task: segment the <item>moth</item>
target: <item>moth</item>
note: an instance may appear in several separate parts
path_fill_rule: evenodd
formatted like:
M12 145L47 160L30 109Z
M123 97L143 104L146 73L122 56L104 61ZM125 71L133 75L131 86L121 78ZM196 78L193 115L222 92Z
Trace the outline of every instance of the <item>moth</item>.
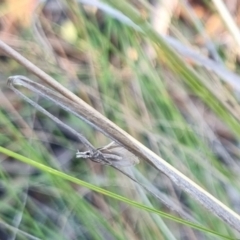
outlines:
M91 160L102 164L120 167L130 166L139 163L139 161L137 157L126 149L117 144L118 143L113 142L103 147L96 149L83 135L64 123L41 106L36 102L29 98L14 86L22 86L39 95L54 102L54 103L88 123L90 122L81 114L83 113L79 110L77 105L54 91L38 83L36 83L27 78L23 76L13 76L8 78L8 85L14 92L25 100L38 110L43 113L55 122L73 134L90 150L83 152L77 151L76 156L78 158L83 158ZM91 123L91 125L95 125Z
M114 142L111 142L111 143L103 147L98 148L94 150L89 150L84 152L80 152L79 149L76 154L76 158L80 158L89 159L95 162L100 163L106 165L112 165L118 167L125 167L134 165L139 163L139 159L133 154L126 149Z

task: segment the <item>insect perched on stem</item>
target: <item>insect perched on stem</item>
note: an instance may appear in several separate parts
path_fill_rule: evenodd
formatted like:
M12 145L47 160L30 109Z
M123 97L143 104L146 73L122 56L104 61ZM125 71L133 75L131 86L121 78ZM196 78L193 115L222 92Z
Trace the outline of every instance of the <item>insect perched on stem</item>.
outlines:
M27 78L23 76L13 76L8 78L8 86L19 96L25 100L29 103L35 108L47 116L63 128L70 132L89 150L84 152L76 151L76 157L79 158L89 159L100 164L109 165L113 168L119 171L125 175L133 181L138 184L162 202L166 206L170 209L174 210L181 215L182 215L180 211L173 206L173 207L169 205L166 201L156 194L148 187L143 184L130 174L124 169L120 168L134 165L139 163L139 159L132 153L114 141L104 147L96 148L80 133L63 122L56 116L53 115L37 103L22 93L17 87L23 87L27 89L44 98L48 99L68 112L69 112L81 119L103 133L107 136L109 135L105 133L104 129L100 129L92 123L85 118L86 112L82 109L75 103L56 92L38 83L34 82Z
M9 87L17 94L29 103L38 110L43 113L50 118L55 122L76 136L89 150L84 152L77 151L76 156L78 158L83 158L92 160L92 161L107 165L118 167L122 167L134 165L140 162L139 161L138 158L133 154L123 147L114 142L111 143L103 147L96 149L83 135L64 123L62 121L42 107L36 102L29 98L16 88L14 86L20 86L24 87L37 94L52 101L67 111L73 114L88 123L81 112L78 108L78 105L74 103L50 89L38 83L36 83L27 78L23 76L13 76L8 78L8 83Z
M90 150L83 152L77 151L76 156L78 158L83 158L92 160L92 161L100 163L106 165L113 165L117 167L124 167L134 165L138 163L139 163L139 161L137 157L133 154L127 150L116 143L112 142L104 147L98 148L95 150Z

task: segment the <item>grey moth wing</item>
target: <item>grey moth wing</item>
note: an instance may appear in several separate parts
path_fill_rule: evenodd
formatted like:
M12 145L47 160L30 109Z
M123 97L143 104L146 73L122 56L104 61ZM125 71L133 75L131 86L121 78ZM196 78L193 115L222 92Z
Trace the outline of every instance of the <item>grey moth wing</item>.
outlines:
M134 154L130 152L126 149L117 144L117 143L114 142L102 148L99 148L99 152L100 150L104 156L115 166L124 167L131 166L139 163L139 159Z

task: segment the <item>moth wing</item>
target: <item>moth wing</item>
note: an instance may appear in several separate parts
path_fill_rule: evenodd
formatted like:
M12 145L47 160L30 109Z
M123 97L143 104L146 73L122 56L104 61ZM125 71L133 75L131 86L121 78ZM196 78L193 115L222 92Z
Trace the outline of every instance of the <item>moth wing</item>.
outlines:
M115 142L110 145L109 143L109 147L105 148L104 148L100 151L104 154L114 155L118 157L118 158L111 157L109 159L112 163L114 166L125 167L134 165L139 163L139 160L137 156L130 152L126 149L120 146L116 143ZM120 157L120 160L119 158Z

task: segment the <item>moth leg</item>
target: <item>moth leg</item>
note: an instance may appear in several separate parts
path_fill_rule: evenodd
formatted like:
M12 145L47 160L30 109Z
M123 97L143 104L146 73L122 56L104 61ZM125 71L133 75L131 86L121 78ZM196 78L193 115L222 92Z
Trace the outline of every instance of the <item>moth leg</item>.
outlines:
M103 147L97 149L100 150L104 150L109 148L114 144L116 143L113 141L111 142L107 145Z
M101 159L101 163L105 165L112 165L112 162L106 158L104 156L104 159Z
M109 160L105 159L104 160L102 159L97 158L99 159L89 159L92 160L94 162L99 163L103 165L112 165L112 164Z

